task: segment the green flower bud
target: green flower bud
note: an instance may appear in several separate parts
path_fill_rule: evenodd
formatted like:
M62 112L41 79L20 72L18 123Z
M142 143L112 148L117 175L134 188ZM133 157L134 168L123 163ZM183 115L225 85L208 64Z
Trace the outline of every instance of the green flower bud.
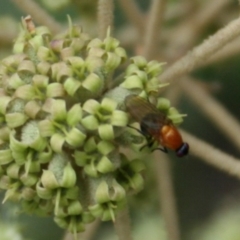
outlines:
M92 215L97 218L102 216L104 211L104 209L100 206L102 205L97 204L96 205L90 206L88 207Z
M91 137L85 142L84 147L84 151L88 153L90 153L96 150L97 148L97 143L95 138L93 137Z
M82 84L81 82L73 77L68 77L64 82L64 88L67 93L71 96L75 96L74 95L80 87Z
M5 115L7 124L8 127L12 128L16 128L21 126L27 121L28 117L23 113L16 112L14 113L8 113Z
M112 220L114 223L115 219L115 214L113 208L110 208L106 209L103 213L103 214L101 218L102 221L107 221Z
M132 63L133 61L134 65L135 65L139 68L137 69L143 69L147 66L147 62L145 58L141 56L135 56L137 57L132 57L131 60Z
M5 114L8 106L11 101L11 98L7 96L1 96L0 99L0 112L1 114Z
M39 104L40 103L34 100L30 101L28 101L27 104L26 104L24 109L27 116L33 119L34 119L38 116L37 115L41 110L41 105Z
M181 114L178 112L176 108L172 107L171 106L168 110L168 111L167 115L169 119L171 119L174 124L179 124L183 122L183 117L188 116L185 114Z
M105 141L100 141L97 146L98 151L103 155L107 155L115 149L115 147L112 143Z
M69 188L73 187L76 183L76 179L77 179L75 170L73 168L69 162L68 162L66 166L65 166L63 170L63 174L62 178L60 182L60 186L65 188Z
M69 215L78 215L82 213L83 209L79 201L77 200L71 202L70 203L67 208L67 211Z
M53 153L51 148L49 147L51 146L47 146L44 150L43 152L38 152L37 161L42 164L49 163L50 159L51 161L52 155Z
M8 200L17 201L19 201L20 197L20 195L18 191L19 186L20 188L20 183L18 182L14 182L16 183L11 184L11 186L6 192L3 200L2 203L4 203Z
M143 89L143 84L140 78L136 75L132 75L132 76L127 77L123 83L119 85L122 87L128 89Z
M74 232L75 238L76 240L77 238L77 237L76 233L79 232L83 232L85 230L85 226L80 220L79 222L78 216L74 217L76 216L72 216L70 219L70 221L68 227L67 226L68 231L72 232L73 234Z
M112 172L116 169L115 168L112 162L105 156L103 156L99 161L99 163L97 165L97 170L101 173L105 174L106 173Z
M21 171L21 166L19 166L19 165L15 163L12 163L7 167L6 172L8 176L14 179L19 179L20 169Z
M74 49L70 47L65 47L67 48L62 49L60 53L61 55L61 59L65 60L72 56L74 56Z
M61 153L62 151L62 150L65 140L64 136L61 135L56 133L56 134L53 135L50 140L50 144L53 150L54 151L58 153Z
M14 73L9 79L8 77L8 82L6 87L9 89L17 89L21 86L25 84L23 80L21 78L18 73Z
M66 139L65 139L68 144L74 147L77 147L82 146L83 143L86 137L86 135L84 134L76 128L72 128L66 135Z
M32 75L36 73L36 69L34 63L32 61L28 60L23 60L23 61L19 63L17 71L18 71L18 73L29 75L29 74Z
M101 78L95 73L90 73L85 79L83 83L82 84L83 87L88 90L92 93L96 93L100 92L103 88L104 83L102 78Z
M90 114L94 114L99 110L100 106L99 102L98 102L95 100L93 99L89 99L91 100L86 101L83 106L82 109L88 113Z
M37 51L37 57L39 60L40 61L46 62L51 61L49 62L54 62L58 59L57 58L50 49L44 46L40 46Z
M5 190L9 189L13 181L9 176L5 175L4 175L0 177L0 188L3 189L7 189Z
M45 61L42 61L38 63L36 67L37 68L37 72L42 75L45 76L47 76L50 70L51 66L51 65L50 63Z
M9 127L5 126L2 126L0 129L0 139L4 142L9 142L10 135L10 131L11 131Z
M152 76L159 76L159 75L162 71L162 66L166 64L164 63L160 63L156 61L150 61L149 63L148 61L147 68L147 73L151 75Z
M115 126L126 126L128 123L128 114L124 112L119 110L114 110L116 111L113 111L111 118L111 124Z
M42 198L43 199L52 199L53 197L53 193L54 195L53 189L46 188L42 186L41 181L38 181L37 186L36 184L36 189L38 197Z
M67 119L66 117L67 123L70 126L76 126L80 121L82 117L82 109L80 105L78 104L74 104L71 108L67 113Z
M63 97L65 95L65 91L63 85L59 83L52 83L48 85L46 91L46 96L50 98L59 97Z
M59 184L53 172L49 170L43 170L43 173L41 177L41 182L44 188L49 189L54 189L59 187Z
M86 173L88 175L92 177L98 177L98 172L96 167L94 163L94 160L91 160L90 163L84 166L84 170Z
M170 101L168 99L164 98L158 98L157 107L159 110L166 111L170 108Z
M56 79L57 82L59 82L63 80L68 77L71 77L73 74L72 69L63 62L59 62L59 63L52 64L51 68L52 78L52 79Z
M108 124L103 124L98 127L98 131L99 135L102 140L107 140L105 141L113 140L114 138L114 133L112 125Z
M36 184L38 180L38 176L37 176L33 174L27 173L29 174L23 173L20 177L20 179L24 186L26 186L30 187Z
M88 49L99 47L101 47L103 44L102 40L99 39L99 38L95 38L93 39L88 43L87 48Z
M68 220L64 218L58 217L54 217L54 220L57 225L62 228L67 229L68 225Z
M34 36L31 40L30 38L29 43L33 48L33 49L37 50L39 47L44 45L44 41L42 36L38 35Z
M106 62L105 66L108 72L110 72L117 68L120 64L121 62L121 58L114 53L109 52L105 54L107 55L106 58Z
M138 191L142 190L144 185L144 180L141 174L136 174L132 177L131 178L129 182L129 185L133 190Z
M34 87L30 85L25 85L18 87L18 88L15 93L16 97L18 97L25 100L29 100L33 99L36 95Z
M32 188L28 187L24 187L21 192L21 198L28 201L33 200L36 196L36 191Z
M93 72L95 72L101 69L103 69L104 65L104 63L103 59L100 59L102 58L95 56L91 56L91 55L87 57L86 60L86 67L88 71L92 73Z
M3 149L1 150L0 151L0 164L1 166L9 163L13 161L13 158L12 153L10 149Z
M43 120L38 123L39 131L42 137L47 137L52 136L55 132L55 127L53 123L54 122L49 121L51 120L46 119L44 120Z
M81 122L84 127L89 130L95 130L97 129L99 124L97 118L91 115L88 116L84 118L83 118Z
M66 117L67 112L66 111L66 102L63 100L55 100L51 102L52 106L51 104L51 111L50 109L52 116L52 118L56 121L64 121Z

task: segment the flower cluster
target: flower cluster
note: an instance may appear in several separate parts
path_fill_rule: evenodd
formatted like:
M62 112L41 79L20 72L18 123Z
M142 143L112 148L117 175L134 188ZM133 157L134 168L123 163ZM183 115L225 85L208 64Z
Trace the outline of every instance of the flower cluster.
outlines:
M74 233L84 230L84 226L98 217L104 220L114 220L116 212L125 204L126 194L130 191L140 191L143 186L143 179L141 173L145 166L139 159L130 159L121 152L119 147L127 138L130 143L131 130L128 130L129 116L124 110L124 100L127 95L135 93L145 97L157 90L160 86L157 78L161 71L161 64L154 61L148 63L143 57L133 57L119 84L115 84L113 78L119 67L127 58L125 50L119 46L119 42L108 34L104 40L92 39L78 27L70 25L67 32L54 38L46 27L35 27L30 17L26 17L23 22L23 27L13 47L14 54L2 60L0 66L0 188L6 191L4 200L20 200L25 211L46 215L52 214L58 225ZM177 122L181 121L181 116L172 109L169 102L164 99L159 99L158 105ZM134 145L135 141L128 146Z

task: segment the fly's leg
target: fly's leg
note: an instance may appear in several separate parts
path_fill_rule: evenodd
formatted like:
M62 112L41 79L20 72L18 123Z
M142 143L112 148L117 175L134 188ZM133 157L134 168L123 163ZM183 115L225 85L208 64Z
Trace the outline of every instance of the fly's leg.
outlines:
M152 149L152 152L156 150L159 150L165 153L168 153L168 151L166 147L161 148L160 147Z
M141 134L144 135L142 131L137 128L136 128L132 126L128 125L126 126L135 130Z
M143 132L145 131L142 131L132 126L128 125L127 125L128 127L133 129L135 130L144 136L145 136L147 143L140 148L139 150L141 151L146 147L147 147L151 148L153 145L155 141L152 137L153 136L147 135ZM151 152L152 152L156 150L159 150L165 153L168 153L168 151L166 147L160 148L162 147L158 147L151 150Z
M147 142L147 143L140 148L140 152L141 151L146 147L147 147L151 148L153 145L155 141L151 136L147 135L146 137L145 135L145 138Z

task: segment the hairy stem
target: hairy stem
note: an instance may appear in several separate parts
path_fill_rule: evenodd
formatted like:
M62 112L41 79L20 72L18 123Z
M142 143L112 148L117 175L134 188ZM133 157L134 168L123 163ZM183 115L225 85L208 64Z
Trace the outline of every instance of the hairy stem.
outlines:
M169 159L158 151L154 151L154 161L155 171L157 182L158 183L157 188L161 210L165 223L167 233L168 237L167 239L170 240L180 240L180 232L178 223L178 219L175 200L174 192L171 175L170 163Z
M196 83L195 83L189 79L185 79L180 81L180 85L184 91L190 98L198 107L219 129L221 131L228 137L237 148L238 150L240 147L240 125L237 119L236 119L232 116L230 112L229 112L203 89Z
M216 52L221 48L240 34L240 17L239 19L234 20L225 27L221 29L215 34L205 41L200 45L194 48L191 52L184 56L179 60L163 72L161 76L161 82L166 82L176 80L181 76L195 69L203 64L210 56Z
M116 216L116 221L114 223L115 230L119 240L131 240L133 239L131 235L131 226L130 221L129 214L127 209L125 209L118 213L117 218Z
M112 0L99 0L98 3L98 34L99 38L103 39L106 37L108 28L110 27L112 31L113 27L113 13L114 5Z
M193 155L201 159L207 163L231 175L240 179L240 159L238 159L218 149L207 143L184 131L182 131L183 137L188 142L190 146L190 156Z
M148 59L152 59L156 53L156 49L158 49L159 41L159 37L161 30L162 21L163 19L166 2L166 0L153 0L150 11L148 15L148 21L145 27L146 29L144 43L144 51L143 55Z

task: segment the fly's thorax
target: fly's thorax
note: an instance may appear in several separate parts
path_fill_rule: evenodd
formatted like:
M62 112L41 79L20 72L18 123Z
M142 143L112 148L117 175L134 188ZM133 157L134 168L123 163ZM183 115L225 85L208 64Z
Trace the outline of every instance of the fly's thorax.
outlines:
M149 113L143 117L140 123L140 127L143 134L148 135L150 135L158 140L159 139L162 127L166 124L166 118L161 115L154 113Z

